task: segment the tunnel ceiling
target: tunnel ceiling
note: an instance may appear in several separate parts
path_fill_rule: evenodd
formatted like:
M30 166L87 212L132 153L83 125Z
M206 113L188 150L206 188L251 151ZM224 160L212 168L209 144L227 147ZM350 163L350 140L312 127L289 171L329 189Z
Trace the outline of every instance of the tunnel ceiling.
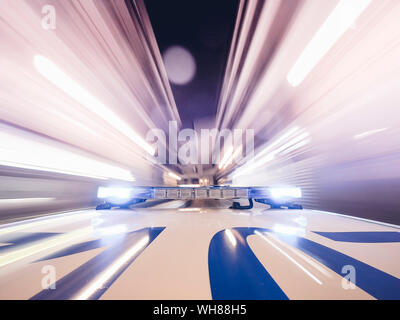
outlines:
M228 0L219 1L211 0L194 1L178 0L163 1L151 0L144 0L158 44L165 61L166 54L170 48L184 48L193 57L196 69L191 80L182 82L178 84L171 81L171 86L184 128L192 128L194 120L204 118L215 118L218 100L235 23L238 1ZM185 63L177 51L177 61L181 68L189 68L192 66L181 66Z

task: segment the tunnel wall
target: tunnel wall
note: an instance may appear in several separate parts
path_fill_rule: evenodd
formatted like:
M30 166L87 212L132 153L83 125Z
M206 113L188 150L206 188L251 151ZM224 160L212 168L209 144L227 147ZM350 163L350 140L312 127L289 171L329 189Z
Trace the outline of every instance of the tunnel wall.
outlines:
M49 213L82 208L93 207L96 203L96 195L98 184L93 182L78 180L78 181L45 177L40 177L8 176L0 175L0 222L10 221L39 214Z

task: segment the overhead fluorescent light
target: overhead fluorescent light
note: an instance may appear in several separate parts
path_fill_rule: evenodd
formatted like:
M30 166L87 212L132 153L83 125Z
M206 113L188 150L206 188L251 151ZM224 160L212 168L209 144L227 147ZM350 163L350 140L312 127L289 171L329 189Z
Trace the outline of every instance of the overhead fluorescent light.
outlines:
M94 113L113 126L117 130L123 134L151 155L155 155L155 148L152 146L138 134L125 122L117 115L94 96L82 87L60 69L54 62L43 56L39 55L35 55L34 60L34 65L37 71L48 80L89 110Z
M334 45L340 38L354 23L364 10L368 7L372 0L341 0L308 44L290 71L287 76L287 81L294 87L299 86L312 70Z

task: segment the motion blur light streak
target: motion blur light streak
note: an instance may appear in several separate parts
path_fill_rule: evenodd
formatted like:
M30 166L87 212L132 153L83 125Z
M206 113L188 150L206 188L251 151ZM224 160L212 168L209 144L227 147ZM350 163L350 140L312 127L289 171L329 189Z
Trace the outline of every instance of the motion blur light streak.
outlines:
M181 180L181 177L178 175L172 172L168 172L168 175L173 178L179 181Z
M305 139L309 137L309 132L304 132L299 134L294 137L292 136L300 130L298 127L296 127L289 130L283 135L263 149L248 163L246 163L241 167L235 171L233 175L236 176L247 174L271 161L275 159L279 154L284 155L292 151L302 147L309 143L310 143L310 139ZM285 141L289 138L292 139L287 142ZM281 142L285 142L285 143L279 146Z
M25 203L30 204L35 203L46 202L55 200L55 198L16 198L14 199L0 199L0 206L5 205L20 203Z
M225 166L230 163L228 162L232 157L233 150L233 146L229 146L227 150L225 152L223 157L220 161L218 165L218 168L221 169L225 167Z
M228 152L225 161L221 161L221 164L219 164L219 169L225 170L227 168L232 164L233 164L234 160L238 158L240 153L244 152L243 151L243 147L241 145L237 150L233 152L233 147L229 154ZM225 158L225 155L224 156Z
M301 148L305 146L311 142L311 139L305 139L301 141L286 149L282 152L282 155L284 155L296 150L297 149Z
M8 212L6 211L18 210L22 208L26 210L30 210L31 208L35 206L52 205L57 205L57 201L58 199L54 197L46 197L48 198L40 197L34 198L30 197L32 198L18 198L4 199L0 199L0 210ZM0 233L1 235L1 230Z
M154 155L155 149L151 146L112 111L68 76L56 65L48 59L37 54L34 58L34 65L38 72L77 101L94 113L106 121L111 123L114 127L128 137L151 155Z
M74 211L76 212L60 214L48 217L43 217L31 219L27 221L13 223L5 226L0 226L0 235L4 235L27 230L30 229L42 227L51 222L54 226L60 225L65 223L78 222L83 220L95 218L97 215L97 213L88 211Z
M388 129L389 128L379 128L381 129L377 129L368 131L358 134L354 136L354 139L362 139L370 136L384 131Z
M312 279L320 285L322 285L322 282L314 275L308 270L304 267L286 252L283 250L277 245L267 238L267 235L265 235L258 231L255 231L255 235L256 234L277 250L292 262L300 269L305 273Z
M279 239L278 238L271 235L271 236L279 246L283 247L297 256L307 263L313 268L317 270L323 275L328 278L332 278L332 272L323 265L320 264L309 257L302 252ZM302 231L298 230L293 234L305 237L305 230L303 229ZM280 226L279 225L279 229L282 230ZM278 232L279 234L279 231L275 231Z
M216 116L218 128L253 128L255 135L254 160L220 169L217 176L220 182L239 186L248 185L295 185L301 187L303 192L302 202L305 207L343 213L390 222L399 221L397 191L400 185L400 172L398 107L400 102L399 70L400 38L399 24L400 2L391 0L375 1L339 1L242 1L238 14ZM294 89L287 79L291 71L295 82L307 79L307 83ZM300 74L310 68L308 74Z
M19 136L5 132L6 127L2 126L3 131L0 132L0 148L1 152L0 159L0 165L12 167L51 172L78 176L89 177L97 179L113 179L131 181L135 180L131 173L127 170L104 163L63 149L50 144L50 141L42 142L30 140L25 137Z
M52 113L65 120L82 129L94 136L99 137L99 134L96 132L83 125L83 124L78 121L75 120L70 117L55 110L51 110Z
M368 7L372 0L341 0L307 46L288 74L287 79L290 84L295 87L299 85L307 76L311 71L338 40L351 26L366 8Z
M29 244L24 247L20 248L12 248L4 251L0 257L0 267L5 267L5 266L17 261L33 256L42 252L47 252L52 249L60 246L64 246L72 242L84 239L91 235L93 231L93 227L89 227L76 230L65 234L57 235L49 239L46 239L36 244Z

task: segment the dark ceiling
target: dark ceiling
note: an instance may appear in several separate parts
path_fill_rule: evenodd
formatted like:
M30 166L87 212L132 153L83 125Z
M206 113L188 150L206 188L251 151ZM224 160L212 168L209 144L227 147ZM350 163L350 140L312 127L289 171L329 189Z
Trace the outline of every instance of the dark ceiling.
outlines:
M218 99L227 60L234 27L238 3L238 0L145 0L146 5L157 41L162 54L171 46L183 46L192 54L196 62L197 68L196 73L192 81L184 85L171 84L172 89L184 128L192 128L194 120L209 117L215 117Z

